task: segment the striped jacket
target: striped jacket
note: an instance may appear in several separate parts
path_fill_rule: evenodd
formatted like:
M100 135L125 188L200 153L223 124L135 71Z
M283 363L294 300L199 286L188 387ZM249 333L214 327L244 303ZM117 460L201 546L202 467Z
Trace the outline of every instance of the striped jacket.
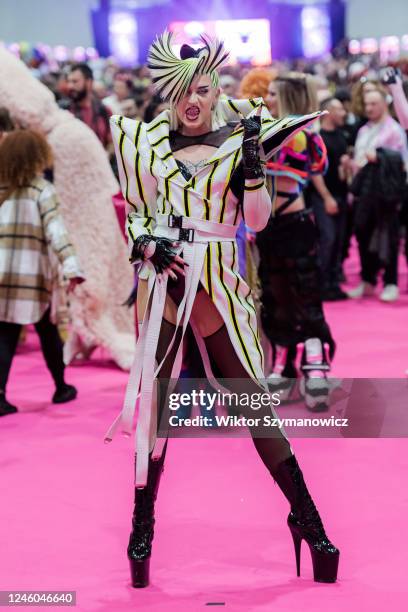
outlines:
M263 355L260 343L255 309L250 289L239 273L238 254L235 236L242 217L242 210L265 210L265 200L270 201L263 179L243 180L243 204L233 192L231 186L232 177L242 158L243 129L239 123L240 115L249 116L256 114L260 105L262 109L260 139L265 160L269 159L293 134L314 119L317 115L273 120L261 100L223 101L228 121L237 121L237 126L200 169L188 181L182 174L171 149L169 136L170 112L166 110L148 124L118 116L110 117L122 191L128 205L127 228L130 245L138 236L148 233L169 237L182 243L183 257L187 263L184 297L177 309L178 320L184 319L181 338L185 331L199 282L201 283L224 320L234 349L245 369L251 377L258 380L263 378ZM153 395L154 381L161 366L155 367L156 349L164 308L167 279L157 279L152 265L148 260L141 271L141 276L149 280L148 286L151 295L137 344L123 409L106 433L106 440L111 440L119 426L126 433L131 434L136 411L136 403L140 388L140 397L136 434L136 486L145 486L147 479L149 449L153 449L153 456L160 456L163 439L156 438L154 423L157 416ZM205 346L192 321L192 325L208 378L212 377ZM178 347L170 379L178 378L181 364L181 342Z
M242 219L241 206L230 188L230 180L242 157L241 153L243 130L239 124L239 113L245 116L255 115L258 107L262 105L262 126L260 139L263 146L263 156L266 161L298 130L315 118L319 113L301 117L291 117L275 120L269 114L261 99L249 100L223 100L227 120L238 122L238 126L190 180L184 178L171 151L169 137L170 111L164 111L149 124L115 115L111 117L111 126L117 159L122 191L128 207L127 228L130 250L134 240L141 234L152 233L160 234L156 227L157 214L192 217L237 227ZM229 242L209 242L200 280L225 321L234 347L248 373L255 378L263 378L263 356L259 341L255 311L249 287L239 274L237 245L234 239ZM264 181L260 179L245 181L244 199L268 197ZM152 265L148 261L140 270L140 277L145 278L154 271Z
M41 177L36 177L29 186L12 193L0 206L0 321L25 324L38 322L51 303L53 281L57 272L57 262L61 262L63 274L68 278L82 275L73 247L69 240L62 218L59 212L57 198L54 186Z

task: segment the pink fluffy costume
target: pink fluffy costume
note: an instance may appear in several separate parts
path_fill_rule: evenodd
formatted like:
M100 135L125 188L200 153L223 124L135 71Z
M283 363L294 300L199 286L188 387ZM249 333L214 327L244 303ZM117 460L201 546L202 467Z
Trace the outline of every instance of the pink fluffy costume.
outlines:
M17 124L37 130L46 135L54 156L54 181L64 219L87 281L77 288L71 298L72 332L65 346L65 360L69 362L81 346L89 347L100 346L106 349L120 368L127 369L131 366L135 342L134 316L122 305L133 288L133 268L129 264L126 244L121 233L111 198L119 189L109 165L106 153L94 133L83 123L66 111L59 109L51 92L32 75L25 64L4 49L0 49L0 106L6 107Z

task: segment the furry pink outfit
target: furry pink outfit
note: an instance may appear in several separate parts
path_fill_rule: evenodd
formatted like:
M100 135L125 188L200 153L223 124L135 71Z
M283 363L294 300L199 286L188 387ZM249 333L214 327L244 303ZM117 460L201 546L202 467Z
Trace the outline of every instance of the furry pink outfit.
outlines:
M110 168L105 151L95 135L87 126L66 111L59 109L51 92L33 76L24 64L6 50L0 48L0 105L8 109L14 121L23 126L38 130L46 135L54 155L54 182L65 222L86 279L85 283L77 287L71 298L72 333L65 347L65 360L70 361L78 348L79 337L87 347L94 345L104 347L119 366L124 369L129 369L132 362L135 342L134 316L122 305L133 287L133 268L129 264L126 244L121 233L111 197L120 190Z

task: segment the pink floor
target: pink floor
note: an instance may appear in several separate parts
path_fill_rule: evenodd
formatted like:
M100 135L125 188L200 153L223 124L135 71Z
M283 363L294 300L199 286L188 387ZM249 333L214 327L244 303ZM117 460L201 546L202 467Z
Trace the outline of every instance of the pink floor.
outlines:
M130 588L126 553L132 502L132 444L120 437L110 445L103 444L103 435L119 409L127 377L101 356L87 365L69 369L69 378L80 390L78 401L58 408L48 402L53 390L33 336L14 362L8 397L20 407L22 413L0 419L0 590L77 590L77 610L108 612L138 610L190 612L208 609L206 603L225 603L215 608L242 611L378 611L407 609L408 515L408 446L405 439L295 439L293 445L330 536L341 550L339 581L332 586L313 583L310 554L303 543L301 579L296 577L292 543L285 522L288 504L263 467L249 439L171 440L157 508L158 518L152 563L152 584L149 589L137 590ZM402 299L394 305L381 305L376 299L327 305L326 311L339 345L334 374L344 376L402 377L408 365L408 312L407 277L404 265L401 272ZM348 266L349 279L356 281L354 262Z

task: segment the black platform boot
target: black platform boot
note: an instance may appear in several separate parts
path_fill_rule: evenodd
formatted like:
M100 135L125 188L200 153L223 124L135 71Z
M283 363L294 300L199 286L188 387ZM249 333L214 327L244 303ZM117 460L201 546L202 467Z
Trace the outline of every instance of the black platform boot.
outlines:
M319 514L305 484L302 472L294 455L280 463L272 475L291 505L291 511L288 517L288 525L292 535L295 550L297 571L297 575L300 576L300 555L302 538L306 541L311 552L315 582L322 582L331 583L336 581L340 552L330 541L326 534Z
M146 487L142 488L135 488L135 503L132 522L133 529L130 535L129 543L127 553L130 564L132 586L136 588L146 587L149 583L149 571L152 543L154 535L154 526L155 522L154 513L154 506L157 496L160 480L164 465L164 460L166 449L164 449L161 457L157 460L149 459L148 477Z

